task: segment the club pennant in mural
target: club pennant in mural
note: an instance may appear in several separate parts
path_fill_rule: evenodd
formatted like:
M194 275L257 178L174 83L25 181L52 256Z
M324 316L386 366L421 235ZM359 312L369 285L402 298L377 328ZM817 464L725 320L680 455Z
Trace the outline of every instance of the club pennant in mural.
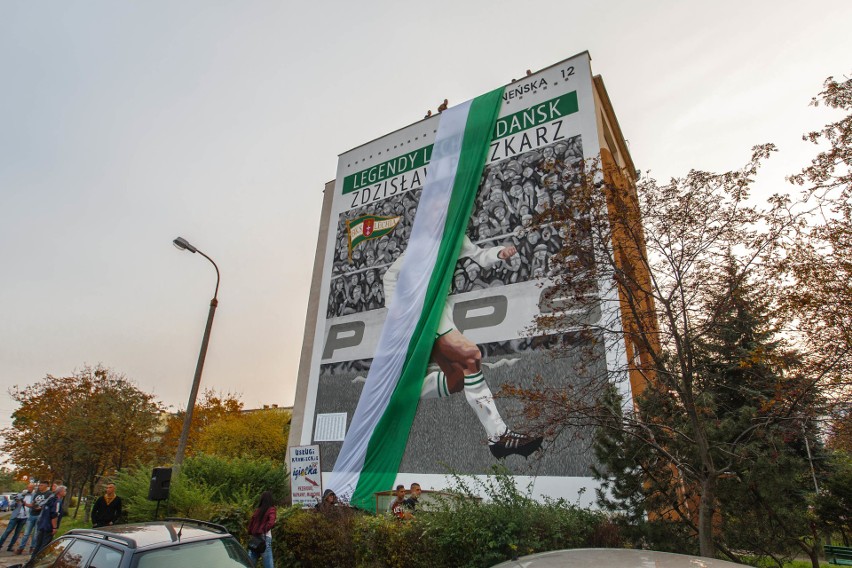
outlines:
M346 222L346 229L348 237L348 248L350 262L352 255L352 251L360 244L368 240L377 239L391 233L397 226L401 220L400 216L389 217L372 215L365 215L358 218Z

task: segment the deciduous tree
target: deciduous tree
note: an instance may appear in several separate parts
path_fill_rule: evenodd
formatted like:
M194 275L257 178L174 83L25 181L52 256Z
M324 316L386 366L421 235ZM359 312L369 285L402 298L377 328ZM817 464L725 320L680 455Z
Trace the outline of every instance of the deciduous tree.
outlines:
M707 348L714 345L725 351L724 338L734 307L731 292L743 288L749 276L761 284L763 297L774 298L776 281L768 276L783 255L783 245L800 223L786 197L774 196L764 207L750 203L750 189L762 161L775 150L772 145L756 146L751 160L741 169L719 174L695 171L661 185L651 178L638 183L638 193L604 150L601 171L588 167L583 185L576 187L570 210L548 212L541 221L556 224L568 238L550 267L555 283L543 296L550 311L537 321L538 332L581 334L588 340L571 342L559 356L573 357L577 374L558 388L506 389L504 393L524 399L528 419L553 436L576 426L593 425L614 430L621 438L628 437L639 458L652 464L641 473L665 478L666 500L656 512L690 525L697 536L701 555L713 557L718 547L728 552L717 532L720 481L728 475L750 441L772 426L798 415L802 401L778 370L757 390L773 392L759 413L734 408L737 420L729 420L739 385L732 379L725 389L719 381L725 377L711 366ZM614 383L626 394L628 380L639 407L629 404L615 413L604 397ZM776 366L767 350L731 354L738 364ZM608 366L597 363L602 357L606 346ZM731 365L733 360L718 359L719 366ZM765 315L771 323L775 311Z
M196 450L206 454L228 458L247 458L256 459L267 458L283 464L287 461L287 441L291 416L289 411L275 408L268 408L239 413L230 413L211 422L200 432Z
M19 470L40 478L61 478L70 486L75 485L81 489L85 483L93 493L98 479L135 462L151 460L157 443L156 435L160 406L153 396L142 391L123 375L109 368L87 366L67 377L47 376L36 384L12 389L11 396L20 406L13 414L13 425L3 430L1 449L8 454Z
M197 444L200 436L210 425L227 417L238 416L243 408L243 404L237 395L230 393L220 393L211 389L205 389L196 404L193 413L185 454L189 456L198 452ZM162 463L170 463L174 458L182 429L185 411L180 411L167 416L164 431L161 438L161 445L158 451L158 460Z
M839 81L831 77L826 80L823 91L812 102L813 106L823 105L844 112L845 116L819 130L805 135L804 139L824 146L809 166L790 178L792 182L803 187L804 194L814 206L814 221L797 239L784 266L784 275L792 278L794 285L786 289L785 299L787 307L797 318L801 343L807 347L808 362L814 375L825 375L830 381L832 388L825 391L834 397L832 415L838 422L834 432L839 435L846 429L851 408L849 401L852 394L852 276L852 78Z

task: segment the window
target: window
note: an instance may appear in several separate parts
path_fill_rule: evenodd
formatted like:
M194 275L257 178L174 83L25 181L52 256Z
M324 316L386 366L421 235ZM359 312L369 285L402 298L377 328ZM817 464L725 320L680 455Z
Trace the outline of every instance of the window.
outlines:
M94 551L97 547L96 543L78 539L73 542L55 564L55 568L80 568L84 567Z
M72 541L74 539L66 538L61 538L52 542L43 550L38 553L32 563L30 568L44 568L52 566L54 562Z
M88 568L119 568L122 560L123 554L121 551L102 545L98 550Z
M170 566L185 568L242 568L250 566L246 554L233 538L228 538L183 544L166 548L157 549L134 556L134 568L160 568Z

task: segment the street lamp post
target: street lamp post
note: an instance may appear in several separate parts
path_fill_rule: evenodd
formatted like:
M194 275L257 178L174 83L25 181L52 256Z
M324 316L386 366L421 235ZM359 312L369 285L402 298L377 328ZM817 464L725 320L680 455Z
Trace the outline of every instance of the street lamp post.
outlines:
M173 240L174 246L179 249L201 254L214 266L217 276L216 286L213 298L210 303L208 317L197 363L193 381L174 462L174 467L179 468L182 463L188 439L195 404L207 351L215 311L218 304L217 300L220 277L218 266L211 258L182 238L179 237Z

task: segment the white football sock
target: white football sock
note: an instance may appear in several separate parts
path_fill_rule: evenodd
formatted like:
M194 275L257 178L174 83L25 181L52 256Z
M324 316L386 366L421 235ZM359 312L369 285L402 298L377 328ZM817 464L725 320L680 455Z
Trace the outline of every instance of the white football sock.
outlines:
M482 371L475 374L464 377L464 389L466 400L477 416L487 434L489 441L494 442L507 431L507 427L497 409L490 389L484 378Z
M448 397L450 394L448 390L446 376L443 372L435 371L427 375L424 380L421 392L420 399L443 398Z

